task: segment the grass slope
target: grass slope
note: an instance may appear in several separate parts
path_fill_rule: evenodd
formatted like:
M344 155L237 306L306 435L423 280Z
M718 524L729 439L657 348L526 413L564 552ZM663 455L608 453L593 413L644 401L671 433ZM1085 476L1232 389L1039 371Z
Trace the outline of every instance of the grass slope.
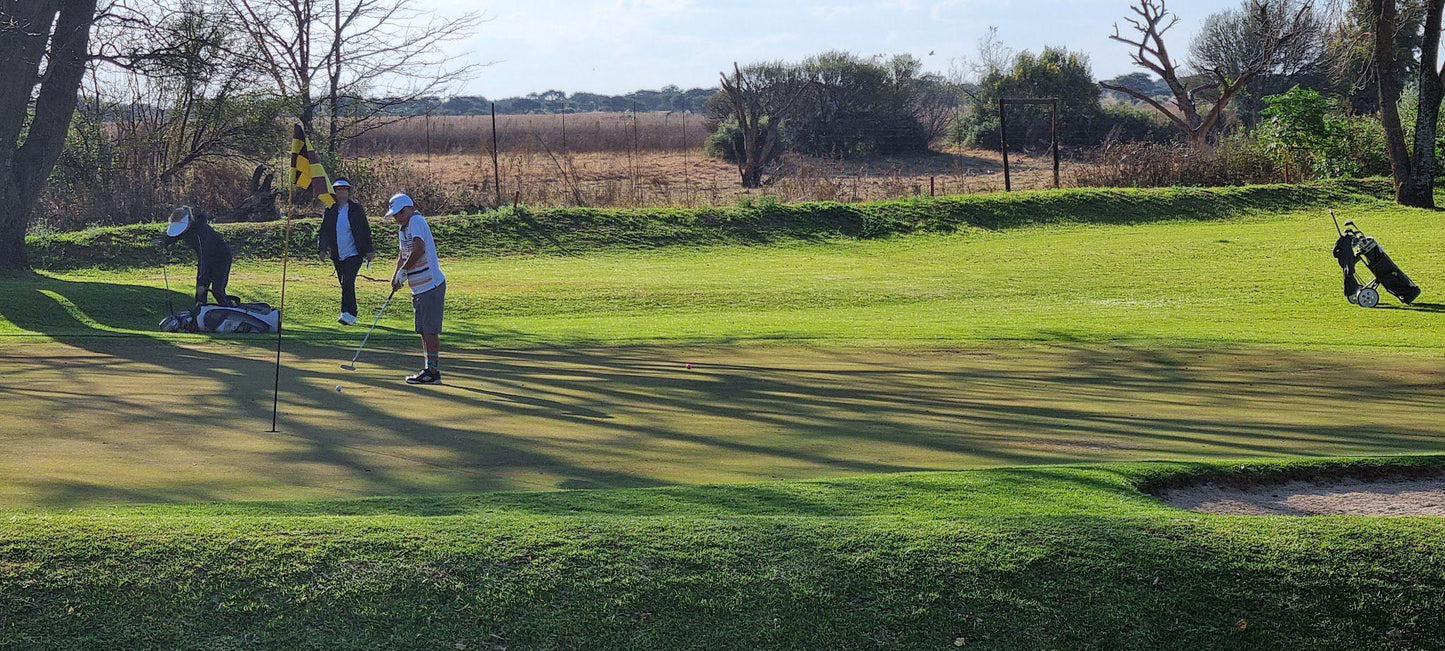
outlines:
M1140 493L1138 486L1177 475L1222 471L1222 466L1150 464L893 475L829 482L449 497L361 502L125 508L59 514L12 514L0 522L0 644L13 647L334 648L954 648L1430 648L1445 621L1445 524L1433 519L1218 517L1172 510ZM1273 470L1318 472L1319 462L1296 462ZM1402 460L1418 470L1442 465L1438 459ZM1377 472L1382 462L1335 461L1334 469L1364 463Z
M669 209L598 209L502 210L486 213L434 219L433 231L454 256L558 252L557 243L573 251L806 241L838 237L867 238L918 232L953 232L964 229L1000 229L1042 224L1134 224L1165 220L1206 220L1375 200L1390 195L1389 182L1377 179L1361 181L1330 181L1306 184L1215 188L1120 189L1077 189L955 196L857 204L821 203L780 204L770 200L727 208ZM118 268L155 266L158 256L149 243L161 233L161 224L145 224L29 237L27 243L33 267L55 271L94 267ZM316 218L286 223L219 225L241 259L280 259L286 250L301 254L315 250Z

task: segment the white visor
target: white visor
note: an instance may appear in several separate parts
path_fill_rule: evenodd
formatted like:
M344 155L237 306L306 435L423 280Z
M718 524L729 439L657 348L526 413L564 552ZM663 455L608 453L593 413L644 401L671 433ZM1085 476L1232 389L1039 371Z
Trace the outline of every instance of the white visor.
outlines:
M171 221L165 233L170 237L178 237L187 231L190 227L191 221L189 216L183 216L177 221Z

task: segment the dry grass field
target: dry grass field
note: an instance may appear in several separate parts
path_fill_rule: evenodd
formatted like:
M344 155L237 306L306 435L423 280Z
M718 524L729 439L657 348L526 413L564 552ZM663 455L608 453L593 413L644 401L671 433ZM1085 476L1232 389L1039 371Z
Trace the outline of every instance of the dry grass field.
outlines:
M765 178L765 188L749 191L740 187L737 168L729 162L704 156L700 151L571 154L519 151L499 155L502 197L534 206L588 206L597 207L733 205L740 201L771 196L782 202L811 201L860 202L904 197L1000 191L1004 187L1002 164L995 152L973 151L859 161L846 161L789 156ZM478 154L403 155L385 160L391 183L445 204L484 206L496 201L490 152ZM1045 157L1015 157L1014 162L1014 189L1039 189L1052 186L1051 162ZM1067 186L1071 167L1078 163L1065 162L1064 182Z
M414 118L378 129L352 141L352 156L380 172L372 181L385 186L382 192L404 188L441 211L494 205L496 197L541 207L582 205L598 207L728 205L769 195L782 202L813 201L860 202L904 197L998 191L1004 189L1001 156L994 151L942 149L926 155L845 160L788 155L771 169L761 190L743 190L734 164L705 155L706 122L701 116L657 113L625 114L596 113L572 115L498 115L498 156L494 172L488 115ZM1013 154L1014 189L1038 189L1052 186L1051 161L1047 155ZM1062 177L1065 185L1081 163L1065 160ZM501 193L496 190L495 177L500 177Z

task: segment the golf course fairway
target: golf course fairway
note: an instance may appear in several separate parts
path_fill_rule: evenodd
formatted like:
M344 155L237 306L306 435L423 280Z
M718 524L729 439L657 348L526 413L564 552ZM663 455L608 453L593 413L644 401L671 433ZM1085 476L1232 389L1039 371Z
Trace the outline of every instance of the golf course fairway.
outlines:
M365 329L336 326L335 281L315 260L290 260L276 433L270 431L275 337L167 335L156 331L168 303L186 304L193 267L81 261L0 280L0 511L0 648L1244 648L1438 648L1445 625L1445 523L1435 518L1223 516L1173 509L1149 494L1154 486L1205 478L1445 474L1445 216L1353 195L1336 208L1378 239L1425 291L1414 307L1387 297L1372 311L1346 303L1331 250L1336 233L1324 208L1268 204L1241 190L1219 190L1239 208L1171 216L1159 191L1113 191L1136 215L1091 214L1088 195L1067 191L968 201L1025 201L1045 212L1084 205L1075 222L857 237L849 234L732 242L449 256L439 233L449 291L439 387L408 387L400 380L422 362L406 301L394 303L353 371L343 371ZM230 290L246 299L280 303L280 260L240 256ZM385 297L385 283L363 282L360 303L367 324Z

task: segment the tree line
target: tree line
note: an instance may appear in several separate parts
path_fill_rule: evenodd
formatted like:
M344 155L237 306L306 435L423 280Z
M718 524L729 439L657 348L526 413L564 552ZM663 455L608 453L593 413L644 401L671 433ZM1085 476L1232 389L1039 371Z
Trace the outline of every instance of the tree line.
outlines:
M618 95L552 90L513 97L491 100L484 96L464 95L445 97L436 96L421 98L390 108L389 113L403 116L436 115L453 116L490 114L493 103L499 115L547 115L595 112L648 112L701 113L709 99L717 92L717 88L696 88L684 90L674 84L655 90L644 89Z

